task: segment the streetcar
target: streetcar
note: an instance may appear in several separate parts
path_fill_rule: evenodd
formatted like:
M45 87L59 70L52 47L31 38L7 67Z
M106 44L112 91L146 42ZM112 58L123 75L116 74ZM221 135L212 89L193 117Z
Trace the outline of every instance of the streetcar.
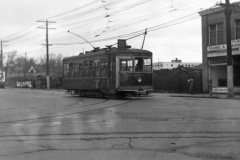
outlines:
M134 49L127 45L125 40L118 40L117 47L113 47L109 46L103 49L95 48L91 51L87 51L86 53L80 53L79 55L66 58L63 59L63 88L69 92L81 96L94 96L99 97L122 96L145 96L151 93L153 89L152 82L152 52L146 50L138 49Z

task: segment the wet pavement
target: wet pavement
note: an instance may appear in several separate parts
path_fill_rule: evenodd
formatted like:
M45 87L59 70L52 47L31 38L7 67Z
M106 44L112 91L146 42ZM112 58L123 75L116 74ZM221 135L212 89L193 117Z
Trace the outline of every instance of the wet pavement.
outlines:
M185 96L180 96L177 94L165 94L155 93L149 97L143 97L123 99L107 99L83 98L67 95L61 91L52 91L21 89L2 89L0 92L0 160L39 160L43 159L54 160L64 160L68 159L75 160L134 160L159 159L163 160L174 159L182 160L215 159L240 159L240 103L239 99L211 98Z

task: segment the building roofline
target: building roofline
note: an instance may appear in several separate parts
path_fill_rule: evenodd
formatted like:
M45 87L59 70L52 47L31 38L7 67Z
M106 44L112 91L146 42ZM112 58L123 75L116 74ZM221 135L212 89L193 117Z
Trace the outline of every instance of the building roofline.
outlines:
M224 7L219 6L217 7L212 7L208 9L200 11L201 12L197 12L201 15L199 16L204 16L210 14L218 12L220 12L224 11ZM233 5L238 5L236 6L240 7L239 4L240 6L240 2L234 2L230 4Z
M224 8L222 7L217 7L215 8L211 8L204 10L203 10L197 13L201 14L199 15L202 16L203 16L215 13L224 11Z

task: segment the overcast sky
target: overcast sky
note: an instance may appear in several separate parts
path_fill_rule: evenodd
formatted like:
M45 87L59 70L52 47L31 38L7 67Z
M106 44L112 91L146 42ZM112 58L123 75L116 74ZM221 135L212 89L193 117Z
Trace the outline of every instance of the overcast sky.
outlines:
M57 22L49 25L56 30L49 30L49 42L54 45L50 47L50 53L61 54L64 56L69 56L76 55L84 50L85 51L92 49L90 45L86 44L84 40L66 31L69 30L77 34L91 42L95 47L104 47L108 45L116 43L116 37L121 36L120 38L129 38L143 33L146 27L149 31L146 37L144 48L153 52L153 58L155 62L160 61L168 62L176 58L182 59L185 62L201 62L201 20L198 11L209 8L214 6L218 0L203 0L199 1L193 0L66 0L1 0L0 18L1 22L0 29L0 39L9 41L4 48L4 53L11 51L16 50L18 56L23 56L26 51L29 57L40 57L46 54L45 47L40 44L45 44L45 30L36 28L39 26L44 26L44 23L35 22L38 20L46 20ZM127 43L135 48L141 48L143 37L142 35L127 41Z

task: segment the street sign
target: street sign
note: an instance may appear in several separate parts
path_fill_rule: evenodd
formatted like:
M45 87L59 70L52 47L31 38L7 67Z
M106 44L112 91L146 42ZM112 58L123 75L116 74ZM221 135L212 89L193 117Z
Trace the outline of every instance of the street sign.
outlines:
M36 71L32 65L29 70L29 72L36 72Z

